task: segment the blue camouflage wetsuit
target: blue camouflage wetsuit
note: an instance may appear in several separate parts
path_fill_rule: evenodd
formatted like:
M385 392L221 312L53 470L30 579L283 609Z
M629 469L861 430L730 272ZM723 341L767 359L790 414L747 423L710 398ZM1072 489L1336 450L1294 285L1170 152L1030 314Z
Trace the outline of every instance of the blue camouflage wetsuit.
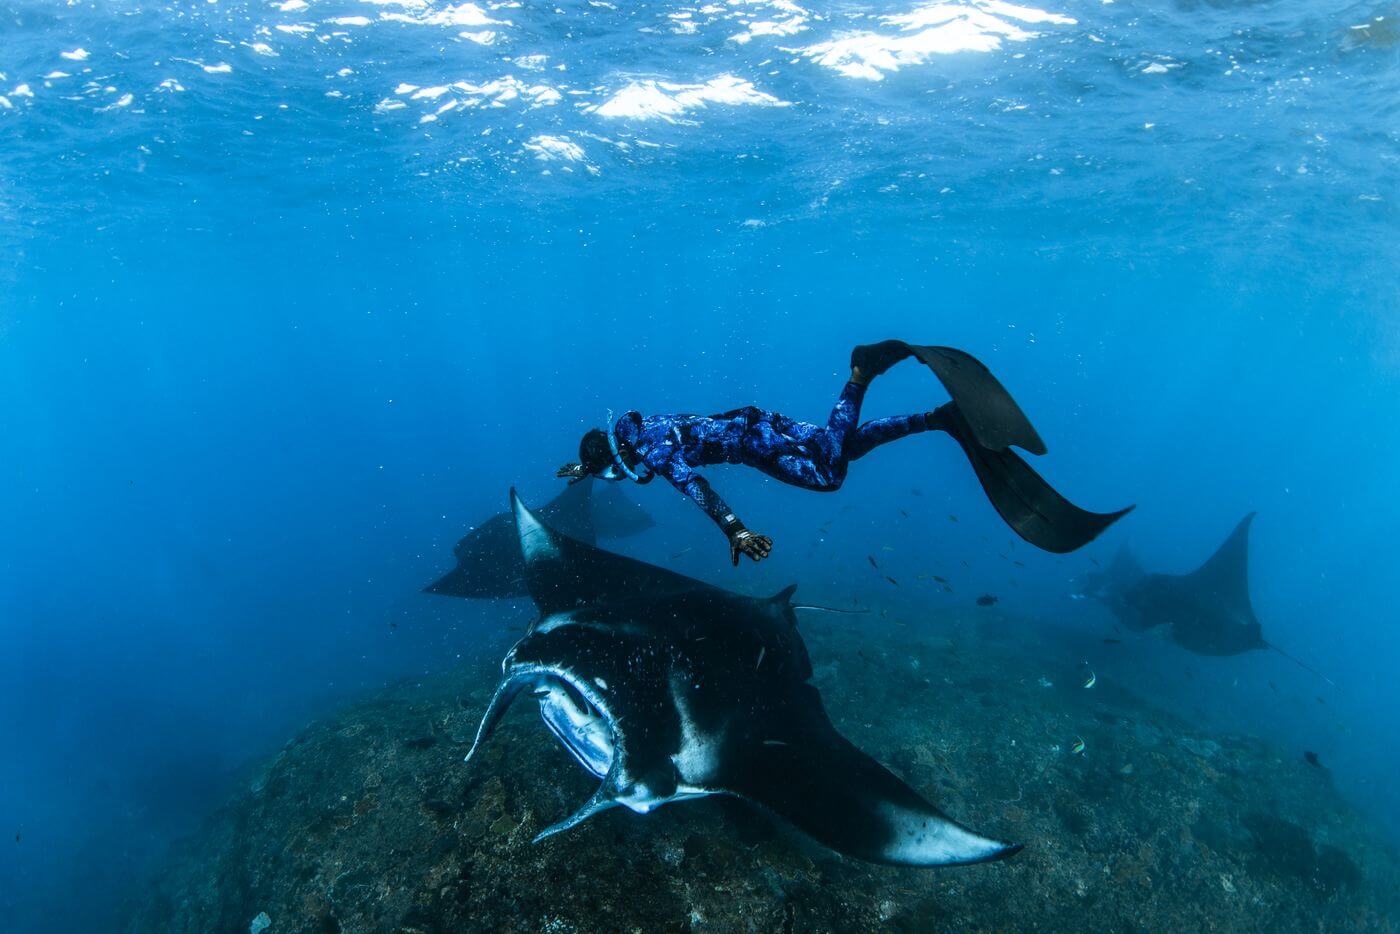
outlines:
M806 423L750 406L713 416L675 415L642 416L633 410L622 415L613 428L615 442L620 450L632 453L634 463L628 472L641 483L659 474L697 504L726 532L738 519L695 468L709 465L738 464L754 467L782 482L826 493L838 489L845 479L848 463L861 457L877 446L930 428L926 414L890 417L858 423L866 385L847 382L825 426Z

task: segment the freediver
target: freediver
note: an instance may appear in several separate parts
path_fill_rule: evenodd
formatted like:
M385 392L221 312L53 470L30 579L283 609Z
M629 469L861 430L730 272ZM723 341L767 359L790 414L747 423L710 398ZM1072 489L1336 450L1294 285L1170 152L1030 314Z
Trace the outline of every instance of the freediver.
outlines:
M1133 507L1106 514L1086 512L1062 497L1009 447L1013 444L1040 455L1046 447L1012 397L983 364L961 350L888 340L856 347L851 354L851 373L824 427L751 406L711 416L680 414L645 416L629 410L608 430L594 428L585 433L579 445L579 462L563 465L555 475L575 483L588 476L646 484L660 475L699 506L728 537L731 562L737 567L741 554L759 562L772 552L772 539L748 529L695 468L724 464L751 466L784 483L820 492L836 491L845 481L848 465L883 444L926 431L945 431L961 445L991 503L1012 529L1029 542L1048 551L1063 553L1083 546ZM927 413L860 421L860 409L870 381L910 356L926 364L945 386L953 400Z

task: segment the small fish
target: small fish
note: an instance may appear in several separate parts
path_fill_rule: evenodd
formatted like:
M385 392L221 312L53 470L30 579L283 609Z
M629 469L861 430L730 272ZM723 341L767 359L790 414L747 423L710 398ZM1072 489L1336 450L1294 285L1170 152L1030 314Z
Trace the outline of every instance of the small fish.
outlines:
M1100 563L1095 559L1091 557L1090 559L1091 563L1097 567L1101 567Z
M1312 751L1305 751L1303 754L1303 758L1311 765L1318 768L1322 768L1318 754Z
M1077 738L1070 748L1072 754L1078 755L1083 753L1086 747L1085 741L1081 738Z
M898 588L900 586L897 580L891 576L885 575L885 579Z
M694 546L689 546L672 555L671 559L676 559L691 551Z
M766 646L761 646L756 660L755 669L762 665L761 664L765 656L766 650Z
M922 496L921 490L917 488L912 488L910 492L914 496Z
M1024 568L1025 566L1022 562L1013 560L1013 562L1012 562L1015 566Z
M1135 770L1133 763L1128 763L1120 768L1119 772L1121 775L1128 776L1133 774Z
M957 516L950 513L948 517L951 522L957 523L959 521Z
M994 605L998 602L998 598L994 595L990 594L983 594L976 599L976 605L983 607L989 607Z
M1269 687L1273 692L1277 693L1278 690L1276 684L1271 680L1267 682Z
M868 555L867 559L872 568L879 570L879 566L876 561L872 555Z
M909 514L902 508L898 510L903 517L908 518Z
M952 587L946 584L942 585L942 591L948 593L952 593L954 592Z
M895 550L893 547L886 545L880 547L883 552L894 552Z
M21 843L21 832L16 832L14 838L16 843Z
M1115 638L1105 638L1101 640L1103 644L1107 644L1114 645L1121 644L1122 640Z
M932 575L932 579L937 582L941 584L948 584L948 580L938 575Z
M1096 675L1091 669L1089 676L1082 686L1085 689L1092 689L1096 684Z
M392 630L397 630L398 626L397 622L389 622L388 627Z
M998 557L1002 559L1003 560L1007 560L1007 556L1005 554L999 553L998 552Z

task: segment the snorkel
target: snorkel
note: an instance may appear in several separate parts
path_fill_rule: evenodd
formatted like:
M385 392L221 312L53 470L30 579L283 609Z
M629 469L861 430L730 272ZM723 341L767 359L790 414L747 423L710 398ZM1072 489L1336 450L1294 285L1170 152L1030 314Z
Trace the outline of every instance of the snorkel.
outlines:
M655 474L648 466L641 476L628 465L620 450L615 428L606 434L613 464L608 470L613 471L619 471L628 478L640 484L644 484L653 479ZM622 479L617 476L611 476L606 479ZM638 466L644 466L639 459Z

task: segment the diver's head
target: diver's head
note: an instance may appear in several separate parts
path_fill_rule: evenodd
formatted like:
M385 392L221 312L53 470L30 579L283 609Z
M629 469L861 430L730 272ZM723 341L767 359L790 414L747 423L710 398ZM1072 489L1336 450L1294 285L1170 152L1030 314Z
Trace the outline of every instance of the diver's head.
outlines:
M579 462L566 464L557 471L556 476L569 479L571 485L592 476L613 480L620 479L623 474L618 470L611 439L607 433L600 429L592 429L584 434L579 447Z
M602 476L613 467L612 448L607 433L601 429L594 428L586 432L580 441L579 452L580 463L586 473L591 475Z

